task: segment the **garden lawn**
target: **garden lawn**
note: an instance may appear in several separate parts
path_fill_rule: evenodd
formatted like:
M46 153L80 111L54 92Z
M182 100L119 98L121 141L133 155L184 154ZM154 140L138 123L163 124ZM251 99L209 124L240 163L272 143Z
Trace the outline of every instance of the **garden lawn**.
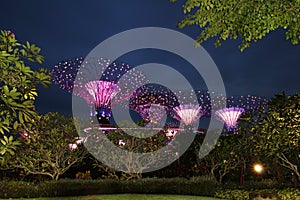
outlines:
M220 199L209 197L192 196L180 195L157 195L139 194L117 194L113 195L95 195L91 196L73 197L63 197L43 198L28 198L28 199L29 200L121 200L119 199L126 200L138 200L142 199L151 200L220 200ZM27 199L26 197L21 199Z

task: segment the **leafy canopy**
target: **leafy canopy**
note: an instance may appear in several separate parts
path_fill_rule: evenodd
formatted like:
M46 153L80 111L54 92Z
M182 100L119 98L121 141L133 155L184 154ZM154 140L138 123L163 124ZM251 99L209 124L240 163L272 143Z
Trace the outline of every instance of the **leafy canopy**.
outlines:
M19 44L13 33L9 31L1 31L0 38L0 133L3 134L20 131L26 129L34 121L37 116L34 106L35 97L37 96L37 85L41 84L46 87L50 84L50 75L48 71L42 68L35 71L29 66L26 64L36 62L40 64L43 62L43 56L39 55L41 49L28 42L24 44Z
M263 110L259 113L259 117L251 117L243 120L248 120L250 124L254 124L251 130L252 136L252 140L254 144L255 148L253 153L255 154L277 159L281 165L292 171L298 178L300 181L300 168L299 170L300 162L300 97L300 93L291 96L287 96L283 93L276 95L276 97L272 99L268 106L267 110Z
M13 156L6 154L6 168L19 169L23 170L27 174L40 175L48 177L54 180L58 180L60 176L64 174L68 169L82 161L88 153L79 139L72 117L66 117L56 112L54 113L48 113L42 116L41 115L30 129L28 134L22 139L20 139L23 145L19 145L17 149L18 153Z
M239 47L242 52L245 48L249 47L251 42L255 42L263 38L271 31L282 28L285 29L286 39L291 41L294 44L298 44L300 37L300 0L229 0L186 0L183 9L185 16L177 25L181 28L192 25L196 25L200 27L201 31L199 36L196 39L197 46L198 45L211 38L216 38L215 46L220 46L222 40L242 38L242 42ZM171 2L175 2L177 0L170 0Z

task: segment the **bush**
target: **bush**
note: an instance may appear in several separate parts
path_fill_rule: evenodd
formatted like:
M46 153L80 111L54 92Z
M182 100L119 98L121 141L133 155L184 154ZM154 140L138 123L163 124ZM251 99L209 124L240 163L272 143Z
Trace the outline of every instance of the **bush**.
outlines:
M200 194L203 196L213 196L218 189L219 191L220 186L219 184L213 176L201 176L197 177L192 177L189 182L189 185L188 185L191 190L191 195L196 195Z
M137 193L158 194L182 194L193 195L212 196L217 191L218 187L218 183L213 177L209 176L202 176L200 177L194 177L190 179L180 178L147 178L125 181L121 182L123 186L122 193Z
M97 180L83 179L62 179L58 181L47 181L39 183L16 181L0 181L0 198L24 198L45 197L68 196L78 196L104 194L133 193L156 194L170 194L187 195L214 196L221 199L238 200L250 200L259 196L266 198L273 199L278 197L281 200L300 200L300 189L293 188L289 188L281 190L275 189L255 190L227 189L220 190L220 188L217 182L213 177L207 176L202 176L189 179L181 178L147 178L122 181L110 179L101 179Z
M292 188L288 188L278 191L278 195L281 200L300 200L300 189Z
M47 197L62 196L82 196L92 194L109 194L120 193L121 189L121 187L118 181L109 179L107 180L101 179L103 180L91 180L69 179L61 179L63 180L55 181L50 181L44 182L38 185L37 186L39 190L39 196Z
M28 198L32 196L37 196L39 192L34 183L29 182L17 181L1 181L0 184L0 198Z
M233 182L231 181L225 182L222 186L223 189L235 189L252 190L272 189L279 189L284 188L284 184L283 183L279 183L275 180L271 179L265 179L261 180L248 180L244 182L242 186L237 182Z
M249 192L249 196L250 200L255 199L267 199L274 200L272 199L278 200L279 198L277 194L277 190L275 189L263 189L265 190L261 190Z
M233 189L233 190L227 189L229 190L224 190L216 192L215 197L224 199L233 200L242 200L263 199L269 199L290 200L300 200L300 189L292 188L281 189L283 190L273 189L269 189L250 191Z
M264 180L256 181L258 180L249 181L245 181L241 188L247 190L255 190L268 189L281 188L282 186L276 180L270 179L262 179Z
M90 180L86 179L62 179L58 181L46 181L38 184L22 182L2 181L0 183L0 191L5 191L0 194L0 198L41 197L68 196L80 196L89 195L106 194L129 193L165 194L199 195L202 196L213 196L217 190L218 186L217 182L214 178L207 176L202 177L196 177L191 179L179 178L149 178L121 181L109 179Z
M235 189L237 190L224 190L217 192L216 192L214 196L217 198L232 200L250 200L249 196L249 192L248 191L240 190Z

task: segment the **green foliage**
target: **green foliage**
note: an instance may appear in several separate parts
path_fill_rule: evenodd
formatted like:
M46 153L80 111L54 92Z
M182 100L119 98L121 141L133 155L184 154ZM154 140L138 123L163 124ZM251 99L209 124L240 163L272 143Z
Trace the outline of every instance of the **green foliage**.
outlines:
M298 180L300 180L300 172L298 166L300 166L300 147L299 149L300 141L300 94L296 94L292 96L287 96L283 93L282 93L273 98L272 101L269 103L267 111L261 111L262 119L258 121L251 131L253 135L251 138L255 147L253 150L253 154L266 156L270 158L276 158L280 164L290 170L297 176ZM251 124L252 118L249 118Z
M251 180L245 181L243 185L241 186L240 187L245 190L253 190L270 189L280 188L283 186L275 180L271 179L263 179L261 180Z
M20 144L20 142L18 141L14 141L13 136L8 136L10 137L4 136L2 140L1 138L0 141L2 144L2 146L0 146L0 155L4 155L7 152L12 155L16 154L15 153L14 151L16 150L16 146Z
M281 200L300 200L300 189L292 188L288 188L278 191L278 193L277 193Z
M50 73L45 69L40 69L36 71L32 70L27 64L29 62L36 62L40 64L43 62L43 57L39 54L41 49L26 41L26 44L20 44L16 39L14 34L9 31L1 31L0 38L0 133L3 134L10 132L16 132L24 130L32 124L37 116L37 114L34 108L34 101L37 94L37 85L40 84L47 87L50 83Z
M213 149L208 155L203 158L199 160L198 165L201 166L205 166L206 169L208 169L210 175L214 176L221 183L224 177L233 171L242 167L244 163L248 160L248 156L247 147L251 144L248 139L248 138L242 135L235 135L231 133L227 135L221 135L216 143L215 147ZM204 145L201 140L198 146ZM195 150L198 151L199 147Z
M175 178L166 179L148 178L122 181L109 179L90 180L86 179L61 179L57 181L47 181L35 184L31 183L7 181L0 181L0 191L6 191L0 194L0 198L41 197L68 196L78 196L102 194L134 193L147 194L175 194L188 195L211 196L217 191L218 187L217 183L213 178L205 177L198 177L193 179Z
M249 196L249 192L247 191L235 189L236 190L229 190L219 191L215 193L215 197L223 199L234 200L250 200Z
M146 160L143 153L150 153L160 149L166 145L166 139L163 134L157 134L153 136L146 138L142 138L131 136L142 134L141 130L131 130L131 135L126 133L121 129L117 130L107 131L99 135L99 131L91 130L87 139L86 144L92 149L90 149L97 158L101 158L102 163L96 161L95 167L105 171L108 174L103 177L125 180L133 179L142 177L142 173L144 169L153 168L158 164L165 161L169 160L167 151L162 157L154 156L148 156ZM124 151L110 151L108 155L107 151L108 149L112 149L110 145L112 144ZM123 122L120 127L132 127L132 125L127 122ZM103 165L107 163L111 163L115 164L114 169L109 167L105 165ZM122 169L123 172L119 175L115 170L115 168ZM127 155L126 155L122 152L127 152ZM133 170L137 173L132 173ZM158 162L159 159L162 162Z
M292 200L299 200L300 198L300 190L295 188L286 188L281 190L271 189L257 190L253 191L241 190L234 189L230 190L224 190L216 192L215 197L224 199L233 200L239 200L260 199L271 199Z
M51 197L74 196L78 196L104 194L132 193L143 194L171 194L186 195L209 196L214 196L218 198L232 200L248 200L252 197L257 196L274 197L278 196L281 200L299 200L300 190L295 188L288 188L280 190L271 189L265 190L259 190L251 191L234 189L230 190L219 190L219 187L216 181L211 177L196 177L191 179L177 178L164 179L152 178L146 178L134 180L121 181L109 179L90 180L88 179L61 179L57 181L47 181L39 183L16 181L0 181L0 191L5 191L0 193L0 198L18 198Z
M21 144L19 141L15 140L14 139L12 135L8 137L7 136L3 136L3 138L0 138L0 166L3 166L5 161L4 157L3 157L7 152L10 156L14 156L15 155L15 151L17 147L17 146Z
M280 0L268 1L256 0L252 1L244 0L233 0L229 1L225 0L187 0L183 6L183 11L185 15L184 19L177 24L181 28L192 25L197 25L201 30L200 35L195 39L198 45L211 38L216 38L215 46L220 46L222 41L229 39L236 39L241 38L242 42L239 49L243 50L250 46L250 42L255 42L263 38L271 31L282 28L285 29L286 35L286 39L290 40L293 44L298 44L300 37L300 7L299 0L282 1ZM177 0L171 0L172 3Z
M30 182L14 181L1 181L0 184L0 189L1 193L0 194L0 198L14 198L33 197L37 197L39 196L39 192L36 187L34 183Z
M69 117L65 117L57 113L49 113L40 117L30 129L30 137L23 140L23 145L20 145L17 150L18 154L10 158L8 156L6 164L11 167L24 170L28 174L47 176L56 180L72 166L81 161L88 154L82 144L78 144L77 149L70 149L68 144L76 144L77 138L78 137L77 132L73 123L73 118Z
M277 192L278 192L277 190L273 189L264 189L266 190L253 191L249 192L249 195L250 199L264 199L277 200L278 198Z

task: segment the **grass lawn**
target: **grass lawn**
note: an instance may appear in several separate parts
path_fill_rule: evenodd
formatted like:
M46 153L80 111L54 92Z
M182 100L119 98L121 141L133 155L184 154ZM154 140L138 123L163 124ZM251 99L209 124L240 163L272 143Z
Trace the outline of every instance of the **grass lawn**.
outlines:
M142 199L151 200L217 200L219 199L208 197L191 196L179 195L158 195L138 194L117 194L115 195L104 195L76 197L66 197L46 198L28 198L31 200L138 200Z

